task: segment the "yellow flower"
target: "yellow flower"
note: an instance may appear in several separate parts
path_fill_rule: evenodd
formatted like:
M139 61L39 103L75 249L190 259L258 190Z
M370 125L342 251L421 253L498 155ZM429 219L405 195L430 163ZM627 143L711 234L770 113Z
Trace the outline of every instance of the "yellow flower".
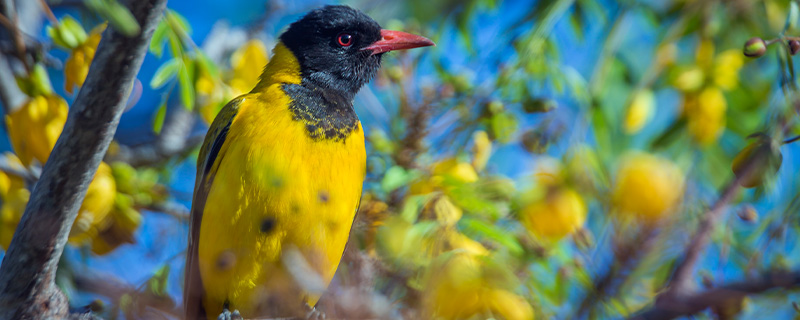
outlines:
M705 81L705 75L702 69L698 67L694 66L681 71L675 79L674 82L674 86L681 91L686 92L693 92L699 90L703 85Z
M587 209L583 200L578 193L570 188L563 186L548 186L544 195L540 198L523 207L520 213L520 217L524 226L532 233L539 237L550 240L558 240L580 229L585 224L587 213Z
M727 106L723 91L735 89L738 85L738 73L744 63L744 58L740 49L733 49L727 50L715 56L714 45L710 40L703 40L699 43L696 53L696 65L679 72L673 83L675 87L684 92L684 116L686 117L688 130L697 143L704 146L716 142L725 127L725 115Z
M741 49L731 49L721 53L721 54L716 57L712 73L713 83L720 88L724 90L731 90L738 87L738 73L744 64L744 60Z
M653 155L641 153L635 153L624 156L617 173L612 198L613 204L620 214L637 218L644 222L657 222L671 210L677 206L683 194L684 178L682 171L672 162Z
M442 195L435 198L428 202L425 211L432 212L435 219L437 221L442 225L452 227L460 220L463 214L463 210L454 204L452 202L448 196Z
M509 319L529 320L534 319L534 315L533 310L528 302L522 297L506 290L498 289L489 289L484 294L484 300L492 314L498 316L502 319Z
M268 61L267 53L267 49L263 42L257 39L252 39L234 52L231 58L232 72L232 77L229 83L235 92L234 96L249 92L256 85L261 74Z
M75 86L81 87L84 82L98 45L101 39L101 33L105 30L106 24L102 24L91 31L85 42L72 49L70 55L65 62L64 68L65 74L65 89L68 93L72 94Z
M498 316L510 320L525 320L534 319L533 310L528 302L523 298L500 287L492 281L492 273L487 268L484 255L479 255L463 252L454 252L450 255L443 256L427 271L426 280L423 296L424 309L428 319L468 319L474 317Z
M396 216L385 220L383 224L378 230L376 242L381 255L387 260L399 266L412 269L426 266L435 258L444 253L456 250L478 255L484 255L490 253L482 244L469 238L451 227L428 222L410 223L402 218Z
M28 166L35 159L44 164L62 131L67 117L68 109L66 101L58 95L48 95L46 96L36 96L31 98L20 108L6 116L6 121L9 137L14 150L24 165Z
M653 92L650 90L646 89L644 90L640 90L635 93L625 115L624 124L623 128L626 133L631 134L638 132L642 128L650 121L655 107L655 98Z
M705 89L698 95L689 95L684 98L684 112L687 119L687 126L690 133L694 140L699 144L704 146L714 143L724 131L726 119L726 114L727 104L724 95L720 89L712 86Z
M16 228L23 214L28 201L30 194L26 188L24 180L18 176L10 175L4 172L0 171L0 198L2 201L0 208L0 248L7 249L11 241ZM10 153L6 153L6 158L10 165L15 166L22 170L22 165L16 157Z
M492 143L489 136L486 132L481 130L482 131L476 131L473 135L473 139L474 143L473 148L473 157L472 164L475 170L482 171L485 167L488 162L492 152Z
M110 166L103 162L101 162L94 177L87 190L87 192L75 221L71 230L69 240L71 244L78 245L83 244L96 237L99 231L105 228L103 223L111 210L114 203L116 191L116 184Z
M92 252L98 255L104 255L110 252L125 243L135 243L134 237L134 233L141 223L142 219L140 212L128 206L122 205L117 201L111 211L99 225L105 227L100 230L98 235L92 239L91 248Z
M1 208L0 206L0 247L7 249L11 241L16 228L23 214L28 201L29 200L30 192L24 188L16 188L9 190L9 192L3 196L3 203Z
M228 100L230 97L225 93L228 91L218 79L214 79L209 72L201 69L200 74L195 83L195 88L197 92L197 102L199 106L199 111L204 121L208 124L212 123L217 114Z
M433 165L432 172L432 176L415 182L410 185L409 191L410 195L425 194L445 189L447 181L458 183L472 183L477 181L479 177L475 169L470 163L461 161L455 158L448 158Z

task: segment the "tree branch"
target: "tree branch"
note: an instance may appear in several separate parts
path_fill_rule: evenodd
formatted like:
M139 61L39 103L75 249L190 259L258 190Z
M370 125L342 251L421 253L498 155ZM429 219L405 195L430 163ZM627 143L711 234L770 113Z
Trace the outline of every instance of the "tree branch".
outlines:
M20 90L16 83L14 76L7 59L3 54L0 54L0 103L2 103L4 113L7 114L19 107L27 100L27 96Z
M147 308L157 310L161 313L167 314L178 319L182 314L182 310L175 308L175 303L168 297L156 297L144 294L138 289L111 275L105 274L101 276L93 272L77 272L72 275L76 288L86 292L95 293L109 298L113 301L118 301L126 295L136 297L136 306L141 308L140 312L145 313Z
M39 180L32 191L31 197L0 268L0 319L26 319L65 318L68 314L68 301L54 283L57 266L72 226L89 184L111 141L126 103L129 90L145 56L149 41L165 7L166 0L131 0L126 4L142 29L140 34L129 38L111 29L105 31L98 48L85 83L70 110L64 129L55 146Z
M713 229L720 219L724 211L723 209L733 198L740 188L739 179L735 179L733 182L729 183L719 198L705 214L698 229L692 237L685 251L685 255L682 262L676 267L668 293L671 294L685 294L693 290L692 285L691 276L701 254L710 241ZM748 168L753 166L749 163ZM747 172L752 169L746 168Z
M710 307L719 306L731 300L777 288L789 288L800 287L800 269L792 272L775 272L764 275L758 278L730 284L677 298L669 297L657 299L654 306L637 314L629 319L636 320L652 320L671 319L697 313Z

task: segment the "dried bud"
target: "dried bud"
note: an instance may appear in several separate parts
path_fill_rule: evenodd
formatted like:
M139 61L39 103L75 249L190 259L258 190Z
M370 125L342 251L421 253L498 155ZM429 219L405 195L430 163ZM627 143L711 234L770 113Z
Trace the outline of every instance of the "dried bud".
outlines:
M538 154L544 153L549 145L547 135L537 130L529 130L522 135L521 141L524 149L531 153Z
M797 54L798 51L800 51L800 41L796 40L790 40L789 43L788 43L791 55L793 55Z
M766 52L767 46L764 40L757 37L755 37L750 39L745 43L743 52L745 56L750 57L754 57L752 58L763 56Z
M756 141L751 143L739 152L734 159L732 165L732 170L741 186L748 188L760 186L766 178L773 176L780 168L782 160L782 156L780 152L779 147L775 141L768 137L758 137Z
M527 113L543 113L551 111L557 108L558 105L557 102L551 99L541 98L530 98L525 100L522 104L523 110Z
M740 209L738 213L739 218L743 221L753 223L757 221L758 219L758 214L754 207L749 204L747 204L740 208Z
M594 237L590 230L584 228L580 228L573 236L574 241L579 250L586 252L595 246L595 242Z
M707 273L703 273L701 276L701 280L704 288L709 289L713 287L713 280L711 276Z

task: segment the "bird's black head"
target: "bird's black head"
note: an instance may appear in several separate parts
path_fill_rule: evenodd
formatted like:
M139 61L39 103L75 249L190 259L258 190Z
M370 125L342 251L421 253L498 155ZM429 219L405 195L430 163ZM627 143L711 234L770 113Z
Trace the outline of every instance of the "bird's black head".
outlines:
M298 60L303 81L309 82L327 89L337 91L351 99L362 86L375 76L380 66L382 54L388 51L434 45L431 41L423 37L395 31L382 30L379 24L363 13L350 7L337 5L325 7L311 11L299 20L291 24L287 31L281 35L280 39L292 52Z

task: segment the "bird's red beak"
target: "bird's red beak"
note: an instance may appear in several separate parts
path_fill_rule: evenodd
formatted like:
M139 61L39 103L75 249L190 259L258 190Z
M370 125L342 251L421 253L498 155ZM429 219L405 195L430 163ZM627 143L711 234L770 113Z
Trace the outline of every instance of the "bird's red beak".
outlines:
M432 46L436 45L430 40L421 36L403 32L381 29L381 39L362 49L363 50L372 50L373 55L390 51L417 48L420 47Z

